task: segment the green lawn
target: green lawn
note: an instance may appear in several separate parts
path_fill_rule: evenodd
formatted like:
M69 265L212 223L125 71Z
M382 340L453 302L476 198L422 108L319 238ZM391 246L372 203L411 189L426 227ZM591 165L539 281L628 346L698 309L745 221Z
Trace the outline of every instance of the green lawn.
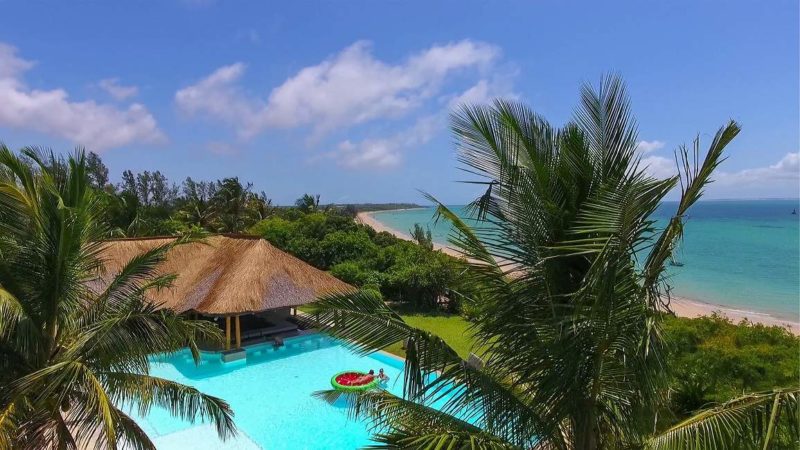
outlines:
M410 325L416 328L431 332L445 340L462 358L466 359L471 351L472 340L468 330L469 323L460 316L435 314L437 315L423 314L401 314L402 318ZM384 349L389 352L404 357L405 353L401 346L401 342Z

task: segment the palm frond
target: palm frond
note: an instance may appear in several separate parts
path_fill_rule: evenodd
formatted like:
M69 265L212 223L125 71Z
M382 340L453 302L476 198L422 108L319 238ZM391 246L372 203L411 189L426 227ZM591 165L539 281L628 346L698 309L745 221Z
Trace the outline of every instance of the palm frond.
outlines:
M154 354L170 353L188 345L197 361L199 357L197 342L222 342L221 332L214 324L204 320L192 320L186 319L168 310L160 310L154 305L133 297L125 304L119 304L113 309L106 310L103 314L84 326L82 332L65 353L65 358L102 361L105 365L119 370L145 372L149 366L148 358Z
M523 401L524 393L491 373L472 368L464 361L440 338L430 333L410 327L379 298L365 293L327 297L313 304L311 315L318 316L323 330L345 341L357 351L365 354L403 340L407 343L404 379L404 394L409 400L425 402L437 402L443 413L463 415L464 419L472 421L491 434L501 436L510 442L529 442L536 436L543 440L558 442L557 433L542 418L536 405Z
M446 366L463 362L456 352L440 338L430 333L410 327L394 312L386 306L381 298L367 291L360 291L354 294L336 294L325 297L311 305L311 314L318 318L318 322L323 330L346 341L350 347L362 354L385 348L394 343L408 341L404 386L404 392L411 397L415 397L422 392L428 374L443 370Z
M788 388L765 393L752 394L733 399L717 407L703 411L670 428L650 441L648 447L654 450L664 450L679 449L684 450L699 449L760 448L766 450L771 448L777 436L783 439L785 444L796 447L800 441L800 388Z
M366 419L370 422L372 430L376 433L373 439L377 444L365 447L375 449L399 448L410 449L448 448L469 449L513 449L522 448L510 444L498 436L494 436L467 422L428 406L397 397L385 391L380 390L357 393L348 393L334 390L316 392L314 395L332 404L343 401L347 404L350 417Z
M198 420L211 422L216 428L218 435L224 440L236 433L236 427L233 420L233 413L228 403L217 397L204 394L195 388L172 381L148 375L128 373L112 372L103 374L103 379L110 396L119 404L134 404L138 409L140 415L146 415L153 405L164 408L173 415L191 422Z
M679 163L679 177L681 188L681 196L677 210L653 247L645 262L643 270L645 286L651 286L650 300L656 305L660 298L659 280L663 273L666 260L671 257L677 243L682 239L684 223L687 211L701 197L706 186L713 181L711 177L715 169L724 161L723 154L725 147L737 136L741 129L738 123L732 120L718 130L701 164L700 161L699 139L695 140L692 154L683 146L676 154L676 159Z
M0 411L0 448L4 448L8 449L13 448L13 444L16 439L16 431L18 427L15 414L16 410L16 404L13 402L8 402Z

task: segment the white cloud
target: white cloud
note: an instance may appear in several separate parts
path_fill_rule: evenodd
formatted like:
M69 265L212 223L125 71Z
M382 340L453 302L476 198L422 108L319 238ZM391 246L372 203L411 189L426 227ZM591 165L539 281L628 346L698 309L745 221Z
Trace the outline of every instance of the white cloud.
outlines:
M665 142L657 140L648 141L642 140L636 143L636 153L641 156L640 165L648 175L656 178L663 179L677 175L678 172L676 163L674 159L656 155L647 155L665 147Z
M16 55L17 51L15 47L0 42L0 80L11 80L16 79L35 65L35 62L23 60Z
M436 45L412 55L399 64L389 64L372 56L370 43L363 41L357 42L318 64L304 68L272 90L266 101L244 93L237 83L246 68L242 63L221 67L201 81L178 91L175 98L179 108L190 115L196 114L219 120L235 128L241 138L250 138L268 128L291 128L310 125L318 136L334 129L365 123L373 120L400 117L419 107L428 99L440 92L444 80L453 73L466 69L484 69L500 55L499 48L484 43L465 40L454 43Z
M448 103L449 109L457 108L462 105L467 104L482 104L487 103L491 100L490 87L489 81L485 79L481 79L478 83L451 99Z
M788 153L774 164L764 167L746 169L735 172L717 171L712 176L713 183L709 186L707 198L748 198L771 197L796 197L800 191L800 153ZM647 173L654 177L663 179L677 174L677 168L674 159L654 155L643 157L641 163Z
M121 101L138 94L138 86L126 86L119 84L119 78L109 78L98 81L98 86L105 91L115 99Z
M354 144L349 140L345 140L338 145L338 151L335 156L342 166L350 168L383 168L392 167L398 165L401 160L396 143L389 139L368 139Z
M789 153L776 163L765 167L746 169L736 172L717 171L713 178L724 184L734 184L760 182L780 180L800 180L800 153ZM663 178L677 174L677 168L674 159L653 155L642 158L641 163L647 173L657 177Z
M491 78L482 78L474 85L459 94L449 96L447 104L449 110L457 109L462 105L488 104L497 98L501 98L513 100L519 97L513 90L513 79L517 75L516 71L501 71L492 74Z
M246 65L240 62L231 65L220 67L198 83L177 91L175 98L178 107L185 113L191 115L200 115L213 119L219 120L226 124L236 127L241 137L246 138L252 137L260 132L263 127L260 118L265 105L248 97L236 84L246 70Z
M657 140L650 141L642 140L637 143L637 151L643 154L649 153L660 149L665 146L665 142Z
M644 169L645 172L651 176L659 179L663 179L671 177L677 174L677 167L674 159L653 155L641 159L640 164Z
M340 166L353 169L386 168L395 167L401 163L403 152L412 147L427 143L442 127L442 122L439 116L430 116L421 118L410 128L388 138L366 139L354 143L350 140L346 140L339 143L336 150L324 155L337 161Z
M159 142L165 139L154 118L142 104L133 104L125 108L93 101L71 101L67 92L59 88L48 90L31 89L25 85L23 74L35 64L17 56L16 48L0 42L0 126L31 130L63 138L94 151L100 151L139 142Z
M780 160L776 163L767 167L747 169L732 173L728 173L722 172L718 178L720 183L729 184L744 184L759 183L779 181L795 181L800 180L800 151L793 153L788 153Z

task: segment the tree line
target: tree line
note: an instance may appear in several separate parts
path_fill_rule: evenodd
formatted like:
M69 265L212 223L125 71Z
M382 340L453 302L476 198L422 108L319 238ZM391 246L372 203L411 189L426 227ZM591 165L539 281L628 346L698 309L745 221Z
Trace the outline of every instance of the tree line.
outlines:
M98 155L90 152L86 156L88 184L97 191L101 203L102 217L108 226L110 237L127 237L208 233L245 233L261 236L279 248L355 286L378 292L387 300L405 303L416 309L431 309L442 303L451 312L460 311L460 301L466 288L457 282L461 263L455 258L434 250L430 231L417 224L409 232L414 241L408 242L385 232L378 233L370 227L356 223L354 219L358 211L382 209L388 207L419 207L414 204L348 204L344 205L322 204L320 195L304 194L290 206L277 207L264 191L254 192L252 183L233 177L212 181L198 181L189 176L179 185L172 182L159 170L135 173L129 170L123 172L119 183L110 183L109 170Z
M173 183L159 170L135 173L128 169L122 173L121 182L114 184L109 181L108 169L97 154L90 152L87 156L87 166L90 185L101 193L100 197L112 236L120 237L125 236L175 235L198 231L228 233L239 233L255 223L269 216L274 209L272 201L263 191L255 193L252 182L241 182L237 176L213 181L198 181L188 176L180 185Z

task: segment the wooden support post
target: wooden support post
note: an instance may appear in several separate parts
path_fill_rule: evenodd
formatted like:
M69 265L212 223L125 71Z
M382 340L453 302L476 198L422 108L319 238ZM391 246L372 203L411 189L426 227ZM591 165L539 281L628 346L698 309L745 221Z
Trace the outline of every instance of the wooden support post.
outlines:
M236 332L236 346L237 348L241 348L241 332L240 317L238 314L235 318Z
M225 316L226 322L226 337L225 350L229 350L230 349L231 337L231 323L230 316Z

